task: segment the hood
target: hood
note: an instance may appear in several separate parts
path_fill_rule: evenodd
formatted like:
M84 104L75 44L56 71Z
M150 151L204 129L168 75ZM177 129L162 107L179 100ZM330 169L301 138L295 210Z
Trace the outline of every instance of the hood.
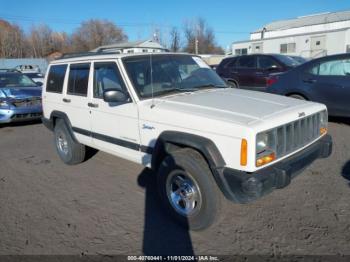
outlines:
M253 123L258 120L263 120L276 114L293 109L300 106L305 106L307 102L282 96L252 91L229 88L220 89L192 92L194 93L187 93L155 99L155 106L159 109L181 112L187 114L197 115L202 117L222 120L226 122L231 122L248 125Z
M20 99L24 99L34 97L41 97L42 88L40 87L6 87L4 88L0 88L0 92L2 92L7 98Z

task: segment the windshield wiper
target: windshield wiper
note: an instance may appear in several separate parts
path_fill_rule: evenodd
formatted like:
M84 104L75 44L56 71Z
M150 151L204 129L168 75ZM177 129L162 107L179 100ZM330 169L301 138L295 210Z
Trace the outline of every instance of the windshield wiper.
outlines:
M197 90L201 89L216 88L226 88L229 86L223 85L207 84L203 84L205 85L200 85L193 87L193 88Z

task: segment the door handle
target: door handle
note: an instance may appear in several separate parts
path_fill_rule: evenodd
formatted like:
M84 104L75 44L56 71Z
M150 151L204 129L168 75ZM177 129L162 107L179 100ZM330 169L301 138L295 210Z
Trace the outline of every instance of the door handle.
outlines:
M70 103L71 101L71 99L63 98L62 101L66 103Z
M98 104L89 102L88 105L90 107L94 108L98 108L99 105Z
M318 81L315 79L304 79L303 82L308 83L314 83Z

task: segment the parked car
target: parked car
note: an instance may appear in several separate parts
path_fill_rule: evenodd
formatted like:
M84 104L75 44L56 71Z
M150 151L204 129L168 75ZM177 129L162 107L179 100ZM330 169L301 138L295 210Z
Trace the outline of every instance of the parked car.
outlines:
M271 84L266 90L271 93L294 97L295 98L323 103L327 106L330 115L335 116L350 117L350 54L339 54L315 59L303 64L300 66L283 74L277 74L270 77L269 81Z
M81 163L85 158L86 146L107 152L151 168L155 171L160 199L164 207L176 221L193 230L203 229L211 225L225 210L221 208L222 196L239 203L247 203L253 201L275 189L287 186L293 178L316 159L328 157L332 150L332 139L327 133L327 111L325 105L258 92L228 88L220 77L199 57L188 54L165 53L149 54L130 54L94 53L55 60L48 66L47 79L43 92L44 125L54 132L54 139L57 152L63 162L70 165Z
M288 56L277 54L253 54L251 55L244 55L225 58L219 65L216 70L219 75L223 78L233 87L258 91L265 91L267 84L268 78L271 73L282 72L290 70L301 63Z
M15 69L23 73L23 72L34 73L40 73L41 71L39 66L37 65L19 65L15 67Z
M22 73L16 69L8 68L0 68L0 73L4 73L13 72Z
M31 79L24 75L20 73L14 72L8 72L4 73L0 73L0 123L6 123L18 121L32 120L36 119L40 119L42 115L41 94L41 87L37 86Z
M33 80L37 85L42 86L44 82L44 75L41 73L35 73L25 72L21 72L25 75Z

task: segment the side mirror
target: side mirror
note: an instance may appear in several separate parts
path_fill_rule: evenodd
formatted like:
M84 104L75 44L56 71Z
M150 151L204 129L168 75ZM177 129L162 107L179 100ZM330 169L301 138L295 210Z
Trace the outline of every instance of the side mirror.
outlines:
M37 86L43 86L43 83L41 82L35 82Z
M117 103L126 102L128 99L128 95L124 92L118 89L108 89L110 90L105 90L103 93L103 98L105 102L112 103Z

